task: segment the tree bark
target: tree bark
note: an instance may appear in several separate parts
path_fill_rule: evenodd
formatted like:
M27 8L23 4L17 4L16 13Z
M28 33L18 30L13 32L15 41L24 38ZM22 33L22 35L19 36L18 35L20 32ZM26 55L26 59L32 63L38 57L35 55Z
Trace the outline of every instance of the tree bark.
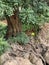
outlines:
M22 25L19 19L18 13L19 15L18 10L16 12L16 9L13 13L15 14L11 16L8 16L6 12L6 10L4 13L7 20L8 27L7 32L5 37L8 38L12 36L16 36L16 32L17 33L21 32L21 25Z

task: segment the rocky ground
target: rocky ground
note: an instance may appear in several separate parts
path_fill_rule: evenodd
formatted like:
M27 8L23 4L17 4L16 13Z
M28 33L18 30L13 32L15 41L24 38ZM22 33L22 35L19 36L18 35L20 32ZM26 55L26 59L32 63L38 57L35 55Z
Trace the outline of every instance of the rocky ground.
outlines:
M11 48L10 51L6 51L1 57L2 61L2 65L49 65L49 23L46 23L45 25L41 27L42 29L39 33L37 40L33 40L35 39L31 36L30 38L30 42L28 44L24 45L19 45L18 43L14 44L15 43L10 43Z

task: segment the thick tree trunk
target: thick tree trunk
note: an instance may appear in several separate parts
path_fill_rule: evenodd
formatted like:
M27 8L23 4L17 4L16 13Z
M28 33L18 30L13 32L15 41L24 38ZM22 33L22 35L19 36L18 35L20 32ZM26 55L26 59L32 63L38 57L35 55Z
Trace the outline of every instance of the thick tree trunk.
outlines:
M8 27L6 35L6 38L9 38L11 36L16 36L16 32L17 33L21 32L21 22L19 20L18 12L16 11L14 11L14 15L13 15L9 17L6 13L7 12L3 12L5 13L5 16L7 20Z

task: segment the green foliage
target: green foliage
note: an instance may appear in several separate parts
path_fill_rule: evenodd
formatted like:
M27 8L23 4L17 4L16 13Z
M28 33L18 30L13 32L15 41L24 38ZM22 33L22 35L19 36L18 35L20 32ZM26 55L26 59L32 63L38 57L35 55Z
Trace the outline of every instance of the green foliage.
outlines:
M20 44L24 45L28 43L29 43L30 40L28 36L23 32L20 33L15 36L17 37L12 37L8 39L8 42L14 43L18 42Z
M7 48L11 48L10 47L8 43L4 38L4 37L6 33L7 27L8 26L2 23L0 23L0 56L7 50L9 49Z
M28 30L32 30L33 29L33 25L31 24L23 24L22 27L22 31L24 31L24 32Z
M22 32L23 33L18 34L17 37L17 42L19 42L21 44L25 44L29 43L29 38L26 34Z
M6 41L2 38L0 38L0 56L9 48L10 48L7 42L8 41Z
M20 17L23 23L27 22L29 24L30 23L34 24L35 23L41 24L43 21L44 23L47 17L48 19L49 15L48 16L49 9L49 5L48 7L46 3L38 2L38 0L37 1L38 3L35 2L34 6L31 6L31 5L26 9L27 8L22 8L22 10L20 14Z
M7 29L7 25L3 24L0 24L0 38L5 36Z
M25 4L24 5L27 3L28 7L26 6L24 7L22 6L21 12L20 12L20 18L22 22L24 24L23 27L25 31L27 29L32 27L32 28L34 28L34 31L35 33L38 33L39 29L40 29L40 25L44 24L45 22L49 22L49 7L44 0L32 0L30 1L30 0L28 0L28 2L26 1L26 3L24 2ZM31 24L31 27L30 27L30 24ZM30 2L28 3L28 2Z
M0 17L3 17L4 15L4 10L6 10L6 11L9 16L13 15L13 10L14 10L13 6L15 5L22 8L21 9L20 11L19 9L19 19L20 17L22 24L23 22L23 28L25 28L24 31L31 28L35 27L36 32L39 32L37 30L39 29L36 29L36 26L37 26L41 27L39 26L45 23L45 22L49 22L49 7L45 1L46 0L0 0ZM35 25L35 24L36 24L37 25ZM30 25L31 25L31 26L30 27Z

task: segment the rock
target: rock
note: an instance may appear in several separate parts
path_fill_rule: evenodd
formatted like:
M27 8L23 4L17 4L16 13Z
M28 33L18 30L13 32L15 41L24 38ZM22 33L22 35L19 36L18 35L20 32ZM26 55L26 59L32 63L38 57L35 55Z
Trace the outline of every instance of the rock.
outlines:
M16 57L16 61L20 64L18 65L34 65L27 59L25 59L21 57Z
M6 62L2 65L18 65L17 61L15 60L11 60Z
M49 23L45 23L41 28L41 30L38 36L38 37L40 41L40 43L44 44L45 46L49 46Z
M2 65L35 65L33 64L27 59L25 59L21 57L16 57L15 59L9 60Z
M45 59L48 64L49 64L49 49L48 49L44 56Z
M17 44L11 44L11 47L14 52L16 52L18 50L23 51L23 47L21 45Z
M23 57L28 59L29 57L29 53L24 53L24 56Z
M8 53L7 51L6 53L5 53L2 55L1 56L2 63L6 62L7 60L11 59L11 58Z
M42 61L39 57L35 57L37 56L32 53L30 56L30 58L29 58L31 62L32 63L36 65L43 65Z
M38 65L43 65L42 60L40 59L38 59L35 64Z

